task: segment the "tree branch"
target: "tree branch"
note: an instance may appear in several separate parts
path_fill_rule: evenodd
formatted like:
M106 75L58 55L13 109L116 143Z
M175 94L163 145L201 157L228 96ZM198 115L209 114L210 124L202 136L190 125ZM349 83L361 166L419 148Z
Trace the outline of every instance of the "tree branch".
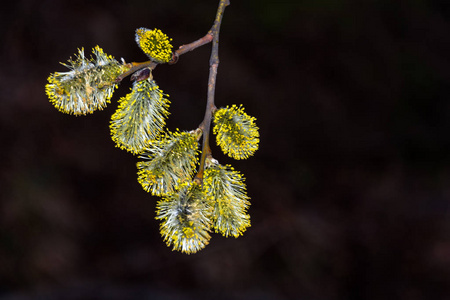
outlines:
M206 158L211 156L211 151L209 141L209 137L212 118L212 115L216 108L214 99L217 73L219 62L218 45L219 47L219 34L224 11L225 11L226 6L230 5L230 0L220 0L215 19L213 25L206 35L199 39L188 44L182 45L175 51L173 53L172 58L169 64L175 64L178 60L179 56L191 51L199 47L212 42L212 49L209 63L210 67L208 83L207 100L206 108L204 118L199 127L202 131L203 138L202 141L202 156L201 154L199 169L194 179L196 181L201 184L203 180ZM151 61L139 63L134 62L127 64L130 69L116 78L116 82L119 82L128 76L146 67L153 70L158 64Z
M205 36L195 41L188 44L182 45L174 52L173 53L172 60L168 62L170 63L168 64L175 64L178 60L179 56L186 53L191 51L199 47L209 43L213 40L213 36L209 31Z
M198 172L194 180L202 184L206 158L211 155L211 151L209 141L210 127L213 113L216 108L214 99L217 73L219 62L219 56L218 52L219 42L219 36L220 28L225 7L230 4L229 0L220 0L219 5L214 23L211 30L207 33L213 35L212 48L210 59L210 67L208 83L207 99L207 103L204 118L199 127L203 133L202 153Z

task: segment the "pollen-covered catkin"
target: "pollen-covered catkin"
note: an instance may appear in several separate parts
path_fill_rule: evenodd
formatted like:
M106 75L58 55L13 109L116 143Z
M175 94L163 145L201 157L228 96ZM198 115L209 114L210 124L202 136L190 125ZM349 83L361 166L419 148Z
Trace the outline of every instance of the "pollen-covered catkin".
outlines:
M48 78L48 83L45 88L46 93L51 103L60 111L68 114L79 115L85 115L104 108L109 103L117 84L115 80L121 73L127 70L127 66L119 63L111 56L104 53L102 48L96 46L93 50L94 57L89 59L85 56L84 49L79 49L75 60L69 59L68 64L62 64L69 69L69 72L53 72Z
M153 61L157 63L165 63L169 62L172 58L172 46L170 43L171 39L167 35L163 33L158 29L150 30L146 28L138 28L136 32L135 38L138 45L149 58Z
M235 159L245 159L254 154L259 145L259 133L258 128L255 123L256 118L250 116L245 113L243 107L241 106L232 105L231 107L222 108L217 110L214 114L213 122L214 122L213 132L216 136L216 142L225 154Z
M250 217L247 213L247 210L250 205L249 198L246 192L246 186L244 182L244 177L237 171L235 171L230 165L223 166L217 163L213 163L205 170L204 185L204 189L214 208L213 215L213 225L216 232L220 233L226 237L230 236L237 237L243 234L250 225Z
M140 153L153 140L162 132L166 122L166 118L169 114L168 110L170 102L167 97L154 81L149 77L148 79L136 82L134 84L131 92L119 100L119 106L117 110L112 116L110 125L111 135L113 140L117 146L134 154Z
M205 193L201 186L193 181L185 181L177 191L165 197L157 203L157 214L156 219L161 220L160 231L163 238L168 246L172 246L174 250L180 251L189 254L194 253L202 249L208 244L210 239L211 217L212 208L207 200Z
M152 142L145 150L140 157L144 160L137 163L138 173L138 181L145 191L157 196L166 195L174 192L179 186L183 182L190 179L195 171L197 161L198 147L197 136L195 132L168 132L159 139Z

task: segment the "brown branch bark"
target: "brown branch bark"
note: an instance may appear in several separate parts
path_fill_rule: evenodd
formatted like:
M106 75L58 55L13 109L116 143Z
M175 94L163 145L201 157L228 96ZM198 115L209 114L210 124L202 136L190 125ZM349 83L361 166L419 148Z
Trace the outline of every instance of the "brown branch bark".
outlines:
M199 47L209 43L213 40L213 36L212 34L208 32L205 36L193 42L188 44L182 45L175 51L173 53L172 60L168 63L171 64L175 64L178 60L179 56L191 51Z
M229 0L220 0L219 5L214 23L211 30L207 33L213 35L212 48L210 59L210 67L208 83L207 100L206 108L204 118L199 127L201 128L203 133L202 148L202 154L200 160L200 164L198 172L194 179L198 182L202 182L204 173L206 158L211 155L211 151L209 141L210 128L213 112L216 108L215 103L215 92L217 72L219 63L219 55L218 51L219 47L219 36L220 28L225 7L230 4Z

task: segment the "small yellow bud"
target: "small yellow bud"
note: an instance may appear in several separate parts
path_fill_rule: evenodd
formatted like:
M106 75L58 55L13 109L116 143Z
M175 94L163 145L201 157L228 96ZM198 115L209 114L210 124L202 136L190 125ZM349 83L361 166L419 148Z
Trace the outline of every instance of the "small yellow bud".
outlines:
M165 63L169 62L172 58L172 46L170 43L171 39L163 33L158 29L151 30L144 28L140 28L136 30L136 41L138 45L149 58L153 61L157 63Z

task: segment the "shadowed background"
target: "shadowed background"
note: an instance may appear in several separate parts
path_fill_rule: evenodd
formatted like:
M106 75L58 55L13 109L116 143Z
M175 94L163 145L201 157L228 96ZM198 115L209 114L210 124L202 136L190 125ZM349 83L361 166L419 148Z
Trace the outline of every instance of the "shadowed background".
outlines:
M65 62L83 46L88 53L97 44L107 53L130 62L147 60L134 41L134 30L140 27L159 28L173 39L174 48L202 37L212 25L218 1L141 1L89 1L19 0L2 3L0 39L0 299L192 299L196 298L241 299L449 299L450 269L450 103L448 98L450 90L450 6L448 1L403 0L341 1L307 0L284 2L263 0L235 1L225 10L220 39L220 60L216 91L216 105L244 104L247 113L256 117L261 136L260 150L246 161L232 161L213 146L214 157L245 174L251 208L252 227L238 240L214 234L208 247L193 256L174 252L163 243L154 211L157 199L144 192L136 180L136 157L115 147L109 136L109 120L117 106L117 99L127 93L131 85L125 78L106 109L81 118L62 114L50 104L43 90L49 73L66 70L58 62ZM210 44L182 56L175 66L159 65L152 75L160 86L172 101L168 129L192 130L200 124L205 109Z

